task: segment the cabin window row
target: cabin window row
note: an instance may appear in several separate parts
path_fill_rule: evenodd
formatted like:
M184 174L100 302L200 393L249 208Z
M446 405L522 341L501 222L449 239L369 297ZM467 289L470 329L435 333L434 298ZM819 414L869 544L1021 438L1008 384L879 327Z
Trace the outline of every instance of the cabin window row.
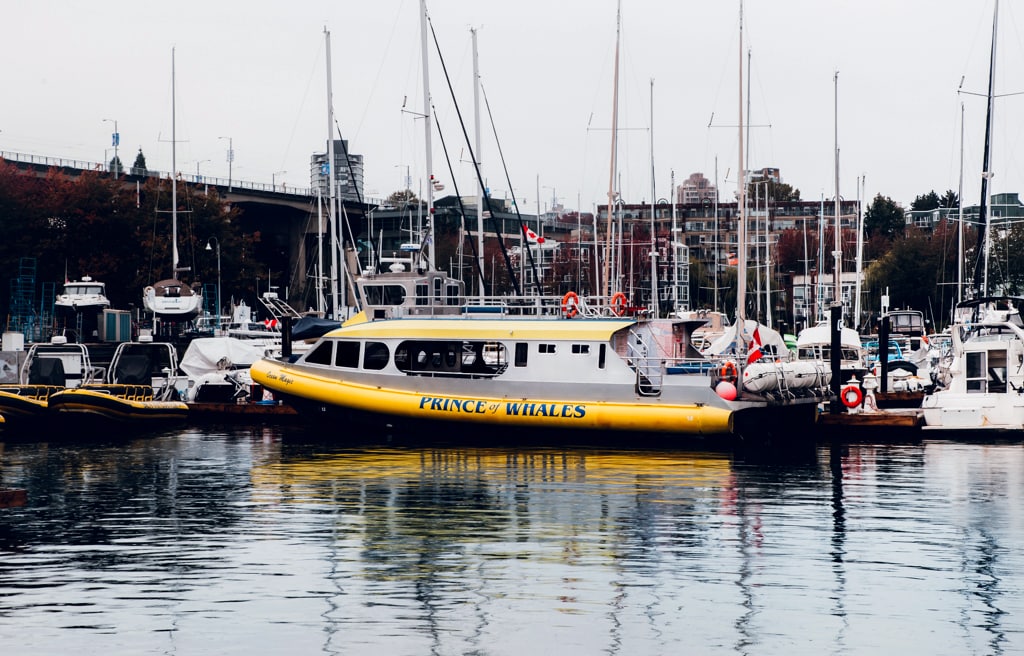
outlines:
M482 340L407 340L399 343L394 352L394 362L397 370L414 375L435 374L481 376L496 376L509 367L509 353L505 345L501 342ZM324 340L304 357L304 363L351 369L381 370L387 367L392 355L389 346L384 342L349 340ZM515 344L512 362L516 368L528 365L529 343L519 342ZM541 354L555 354L557 345L551 343L539 343L536 351ZM572 354L585 355L590 353L590 344L571 344ZM605 368L605 345L601 344L597 367Z

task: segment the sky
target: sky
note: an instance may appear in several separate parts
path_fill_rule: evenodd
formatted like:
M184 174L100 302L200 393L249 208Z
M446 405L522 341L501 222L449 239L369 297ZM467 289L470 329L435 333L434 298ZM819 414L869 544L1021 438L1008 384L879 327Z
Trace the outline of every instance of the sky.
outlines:
M921 194L962 189L968 205L979 201L994 0L749 0L744 4L741 51L739 0L692 2L648 0L427 0L431 31L428 47L429 91L437 124L432 132L432 172L450 194L475 195L474 153L493 197L516 199L525 214L556 205L588 211L607 200L610 185L627 204L669 198L671 186L698 171L719 185L723 203L735 198L742 85L749 168L773 167L808 200L834 198L838 143L839 195L845 199L888 197L906 207ZM114 0L7 2L0 30L0 89L0 151L100 162L111 158L114 120L120 134L119 156L127 168L141 147L149 169L180 172L228 178L228 143L234 150L233 179L309 187L311 153L326 151L329 103L340 135L365 159L365 196L379 199L407 186L424 197L427 175L420 0L227 0L162 3ZM1024 46L1021 1L1005 0L1000 4L992 146L992 193L1024 192L1024 166L1019 159L1024 120ZM326 32L330 33L333 102L327 102ZM474 102L473 31L482 93ZM616 43L619 51L617 121L613 120ZM617 122L618 152L612 159L612 125ZM480 148L476 149L475 107L480 113Z

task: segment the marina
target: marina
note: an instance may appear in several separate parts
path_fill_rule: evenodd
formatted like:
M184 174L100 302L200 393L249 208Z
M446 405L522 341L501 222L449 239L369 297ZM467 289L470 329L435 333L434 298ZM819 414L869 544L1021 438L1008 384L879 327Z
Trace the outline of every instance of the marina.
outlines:
M792 7L666 6L658 21L616 1L615 8L570 4L489 14L487 3L440 4L432 15L425 0L400 5L379 21L380 3L350 3L323 12L344 19L342 73L333 74L330 28L308 29L305 13L263 19L278 28L272 62L241 54L243 42L259 33L261 2L195 23L193 11L161 17L156 34L107 66L134 84L60 82L77 110L45 125L64 143L21 136L17 111L5 118L0 152L0 270L10 295L0 296L0 646L6 654L1024 654L1024 207L995 102L999 0L978 13L989 57L979 203L964 185L965 102L959 105L959 181L940 177L932 145L949 140L932 123L924 66L901 77L899 98L914 98L912 118L896 119L907 103L864 102L881 96L884 74L913 62L886 42L907 44L911 29L942 38L914 43L914 56L967 58L965 9L926 12L905 26L897 14L869 6L870 49L840 101L839 73L809 70L844 40L813 48L822 24L856 32L846 8L791 16ZM61 29L10 84L16 107L39 105L73 59ZM111 148L98 163L35 152L86 145L99 158L91 129L57 136L81 118L112 125ZM635 71L672 71L668 102L650 77L649 98L638 105ZM318 109L293 120L286 153L277 152L289 103L313 98ZM571 210L566 189L533 168L556 167L582 181ZM524 32L546 43L542 76L524 64L536 53L520 47ZM840 179L840 132L845 170L861 171L870 156L874 189ZM180 51L160 34L186 13L179 36L205 35ZM488 15L494 28L454 37L452 25ZM892 199L887 189L929 181L920 195ZM211 144L226 144L226 179L214 170ZM156 147L134 133L163 115ZM535 20L510 43L499 40L525 15ZM317 48L308 76L298 62L302 48ZM275 156L268 184L248 179ZM498 146L512 114L512 154ZM136 143L122 153L119 116ZM884 70L867 75L867 62L886 52ZM238 53L213 59L224 41L239 44ZM273 108L245 140L241 128ZM934 29L932 13L959 33ZM562 87L542 92L551 71Z

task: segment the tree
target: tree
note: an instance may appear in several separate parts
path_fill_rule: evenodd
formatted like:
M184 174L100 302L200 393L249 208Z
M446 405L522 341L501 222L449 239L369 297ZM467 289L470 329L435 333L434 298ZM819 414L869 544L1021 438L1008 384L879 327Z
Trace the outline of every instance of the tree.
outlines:
M116 176L119 176L123 174L123 166L119 156L114 156L110 161L108 166L108 170Z
M951 190L947 190L940 199L939 207L950 209L959 208L960 204L959 194Z
M131 172L134 175L146 175L147 172L146 161L141 148L140 147L132 167Z
M392 192L386 199L386 203L393 207L402 207L411 204L415 204L421 202L413 191L408 189Z
M911 205L911 210L916 211L925 211L939 208L941 202L939 197L933 189L925 195L917 196Z
M905 227L905 214L903 209L890 198L877 194L865 212L864 219L865 232L869 239L877 235L884 237L890 241L903 234Z
M769 201L780 202L800 201L800 190L788 184L783 183L761 176L754 176L751 180L748 189L748 198L753 199L759 195Z

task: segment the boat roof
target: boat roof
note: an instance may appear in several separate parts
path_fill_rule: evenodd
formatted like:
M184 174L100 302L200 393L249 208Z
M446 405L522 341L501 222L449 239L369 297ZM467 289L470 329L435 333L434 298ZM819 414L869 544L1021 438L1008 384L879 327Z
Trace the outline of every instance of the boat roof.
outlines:
M510 337L527 340L534 339L596 341L607 341L614 332L637 322L629 318L567 319L471 319L458 317L440 318L376 320L364 323L351 324L327 333L326 337L360 337L427 339L506 339Z

